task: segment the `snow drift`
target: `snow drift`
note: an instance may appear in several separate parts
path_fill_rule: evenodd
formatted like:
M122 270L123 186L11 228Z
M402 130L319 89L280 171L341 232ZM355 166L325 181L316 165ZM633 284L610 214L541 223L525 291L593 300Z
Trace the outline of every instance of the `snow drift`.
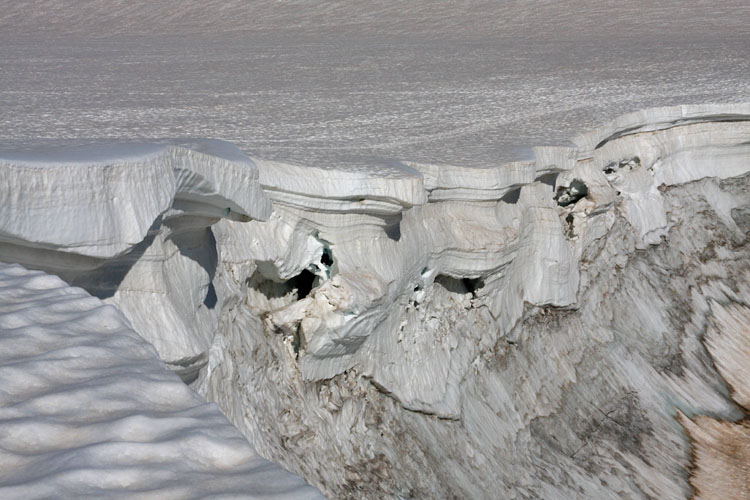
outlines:
M80 289L71 287L56 277L14 265L0 264L0 378L4 382L0 394L0 495L4 498L201 498L232 495L250 498L319 498L318 494L300 479L261 458L213 404L207 404L162 365L152 347L133 331L121 313Z

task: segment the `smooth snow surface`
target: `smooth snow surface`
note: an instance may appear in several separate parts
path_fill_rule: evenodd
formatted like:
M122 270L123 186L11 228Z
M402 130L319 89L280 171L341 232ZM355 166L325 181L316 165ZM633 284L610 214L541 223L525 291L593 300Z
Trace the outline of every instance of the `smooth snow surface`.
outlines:
M87 2L39 0L24 2L0 0L0 141L16 143L44 138L144 138L180 136L218 137L237 144L246 153L269 160L323 167L359 168L398 161L486 166L526 157L530 146L567 144L570 137L623 113L647 107L706 102L750 101L750 6L746 0L666 2L604 0L542 1L327 1L224 1L190 2L176 9L171 2L98 0Z
M0 467L0 499L61 498L157 498L161 499L214 498L320 498L319 494L300 479L260 457L214 405L205 402L162 365L154 349L139 336L115 307L104 304L81 289L68 286L60 278L14 265L0 264Z

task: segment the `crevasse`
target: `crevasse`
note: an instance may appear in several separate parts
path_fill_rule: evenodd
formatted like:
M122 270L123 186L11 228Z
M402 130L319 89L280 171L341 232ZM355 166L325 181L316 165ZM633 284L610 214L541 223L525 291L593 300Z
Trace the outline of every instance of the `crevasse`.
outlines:
M662 107L625 115L573 141L577 147L538 147L532 160L479 169L408 162L374 168L310 168L247 157L231 145L218 141L158 141L150 144L104 143L23 153L0 152L0 175L9 187L0 220L0 259L51 272L119 309L141 336L153 344L162 360L209 401L214 401L265 457L281 463L333 498L639 498L685 498L721 472L729 485L740 476L741 459L716 448L722 439L749 439L741 420L748 408L741 376L750 364L750 341L742 329L750 301L747 283L750 162L750 104Z

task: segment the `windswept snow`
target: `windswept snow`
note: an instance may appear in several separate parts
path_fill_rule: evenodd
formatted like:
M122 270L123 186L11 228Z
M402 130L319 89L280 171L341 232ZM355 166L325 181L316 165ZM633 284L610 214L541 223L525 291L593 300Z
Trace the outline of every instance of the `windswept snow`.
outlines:
M153 348L136 333L117 309L65 283L57 277L13 265L0 264L0 471L0 497L7 499L57 498L245 498L321 498L319 494L295 476L261 458L213 404L206 403L164 367Z
M750 101L750 7L745 0L667 2L606 0L541 1L332 1L225 1L189 2L176 10L170 2L93 0L83 8L71 0L0 1L0 142L16 144L46 138L76 138L141 139L177 136L218 137L236 144L249 155L306 166L352 168L399 161L485 167L530 157L530 146L569 145L569 138L621 114L648 107L693 103Z
M88 0L85 10L74 0L36 0L30 4L20 4L11 0L0 0L0 28L31 30L43 28L50 33L76 33L96 36L127 33L148 34L155 32L195 34L223 30L238 33L249 31L295 33L345 32L359 34L385 33L394 34L452 32L458 35L506 33L510 35L527 35L530 27L540 27L539 36L552 34L574 36L623 34L637 36L658 31L668 34L694 34L699 36L721 30L730 33L746 33L747 27L743 22L750 9L744 0L725 0L720 3L709 0L692 0L688 9L682 0L666 0L656 3L645 0L572 0L564 3L547 0L465 0L458 4L448 0L405 2L382 0L331 0L324 3L314 0L261 0L250 2L239 0L208 0L187 3L178 10L168 1L134 0L126 4L112 0Z

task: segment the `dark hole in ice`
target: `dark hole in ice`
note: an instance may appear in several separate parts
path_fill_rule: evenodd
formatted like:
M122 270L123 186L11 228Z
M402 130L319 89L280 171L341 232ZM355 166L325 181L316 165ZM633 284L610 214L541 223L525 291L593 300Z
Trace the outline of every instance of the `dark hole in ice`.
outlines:
M321 263L325 265L325 266L329 268L333 265L333 261L332 252L328 247L324 248L323 253L321 257Z
M603 171L607 175L615 173L618 169L628 168L628 170L632 170L641 165L640 157L636 156L628 159L621 160L617 162L612 162L606 165Z
M309 270L305 269L299 274L289 280L289 283L292 287L297 289L297 299L300 300L306 298L310 294L317 276Z
M217 302L217 296L215 288L213 282L209 283L209 284L206 296L204 299L203 303L207 308L212 309L216 306Z
M308 296L314 287L317 275L308 269L304 269L296 276L282 282L275 281L264 277L261 273L256 271L247 281L248 286L263 295L268 299L280 299L296 291L298 301Z
M277 282L263 277L260 272L256 272L252 277L248 279L248 285L262 293L269 299L280 298L296 290L297 300L301 300L307 297L315 287L320 284L321 277L318 272L318 266L311 265L310 268L302 270L299 274L283 282ZM326 246L323 250L320 261L328 270L328 276L334 263L333 257L331 249Z
M562 186L557 189L557 193L554 198L557 202L559 206L566 206L571 205L588 195L588 189L585 183L579 179L574 179L568 187Z
M453 293L462 294L470 293L475 294L476 291L484 286L484 281L480 278L456 278L446 275L440 274L434 280L436 284L438 284L447 290Z
M484 281L479 278L464 278L462 281L466 289L473 294L479 289L484 286Z
M299 300L303 299L309 295L313 288L320 284L320 276L311 270L309 269L305 269L296 276L290 279L289 283L292 287L297 289L298 299ZM328 246L325 246L321 256L320 263L324 265L327 270L327 274L329 278L331 274L331 269L334 263L332 251ZM315 266L310 265L313 270Z

